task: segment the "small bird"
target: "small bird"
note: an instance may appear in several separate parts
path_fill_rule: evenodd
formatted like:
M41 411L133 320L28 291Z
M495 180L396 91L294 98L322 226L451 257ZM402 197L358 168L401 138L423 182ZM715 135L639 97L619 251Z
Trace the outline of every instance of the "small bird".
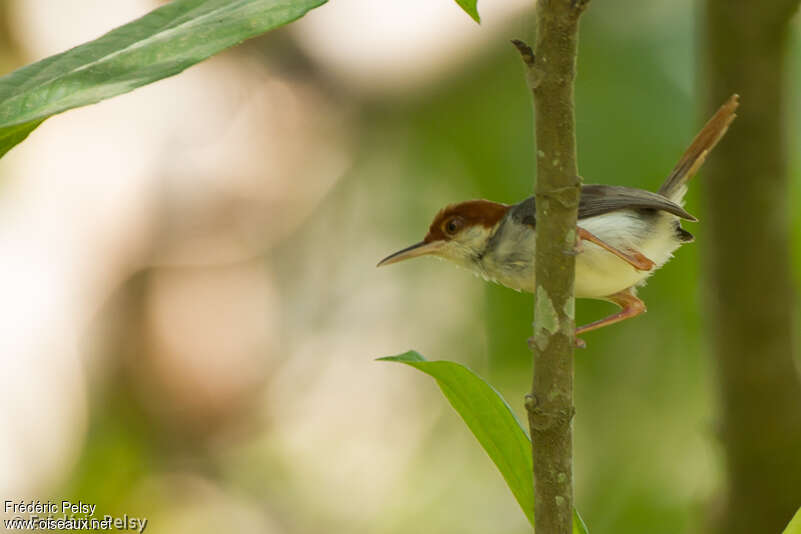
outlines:
M636 289L644 284L653 272L667 262L678 247L694 240L693 235L681 227L681 220L698 221L682 207L688 182L698 170L736 116L735 111L739 103L736 93L709 120L684 153L657 193L629 187L606 185L582 185L579 203L574 287L575 297L610 301L622 308L619 312L575 329L577 335L636 316L646 311L645 305L636 295ZM380 267L427 254L448 260L486 279L519 291L535 292L536 199L530 197L514 206L485 200L472 200L447 206L436 215L423 241L389 255L378 263Z

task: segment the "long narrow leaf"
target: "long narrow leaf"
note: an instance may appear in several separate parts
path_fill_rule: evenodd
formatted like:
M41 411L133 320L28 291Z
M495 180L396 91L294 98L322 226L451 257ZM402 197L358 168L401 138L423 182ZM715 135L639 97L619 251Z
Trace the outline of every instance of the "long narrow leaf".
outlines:
M116 29L95 40L21 68L0 79L0 157L22 140L46 118L69 109L98 102L173 75L231 46L297 19L313 8L323 4L327 0L176 0Z
M532 526L534 522L533 509L534 503L531 444L523 428L506 402L494 388L469 369L457 363L446 361L429 361L414 350L403 354L379 359L407 364L433 377L450 403L459 414L497 467ZM574 512L573 528L574 534L587 534L586 527L578 514Z

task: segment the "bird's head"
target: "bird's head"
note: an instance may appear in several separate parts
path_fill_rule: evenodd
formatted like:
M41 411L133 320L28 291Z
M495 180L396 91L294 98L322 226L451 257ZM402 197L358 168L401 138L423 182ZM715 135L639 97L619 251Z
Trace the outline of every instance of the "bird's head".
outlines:
M444 207L435 217L424 240L390 255L379 262L378 266L387 265L423 255L433 255L469 267L476 257L480 257L495 229L508 210L510 206L485 200L472 200Z

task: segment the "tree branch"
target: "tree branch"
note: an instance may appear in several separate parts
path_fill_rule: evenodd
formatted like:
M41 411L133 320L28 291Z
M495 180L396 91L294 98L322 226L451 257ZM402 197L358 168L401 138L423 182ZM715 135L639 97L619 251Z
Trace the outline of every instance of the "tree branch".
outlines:
M573 83L575 76L579 17L588 2L579 0L538 0L536 9L537 37L535 51L519 41L514 42L526 65L528 83L534 98L537 165L537 179L535 187L537 220L536 281L534 332L531 344L534 355L534 373L531 393L526 400L533 450L533 465L535 485L535 532L552 534L567 534L572 532L573 491L572 480L573 354L575 342L574 275L577 211L580 192L580 180L577 169L574 126Z
M801 383L794 360L797 349L793 338L798 319L790 263L789 178L787 168L786 106L788 17L798 7L798 0L767 0L763 2L731 2L727 0L705 0L706 80L708 108L714 109L732 91L740 94L743 102L737 123L708 164L705 178L708 238L705 244L707 307L719 386L721 436L726 462L727 486L717 520L717 531L729 534L782 531L801 500Z

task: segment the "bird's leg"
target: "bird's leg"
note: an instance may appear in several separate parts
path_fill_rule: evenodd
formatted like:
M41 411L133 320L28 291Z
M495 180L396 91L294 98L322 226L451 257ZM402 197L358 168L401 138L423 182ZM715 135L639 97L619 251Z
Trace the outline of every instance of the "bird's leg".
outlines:
M646 307L643 301L636 296L632 287L622 291L606 297L605 300L608 300L621 307L621 310L617 313L577 328L576 333L577 335L628 319L646 312Z
M580 239L592 242L625 261L637 270L646 271L650 270L656 266L654 262L641 253L636 251L628 253L620 250L608 244L584 228L578 227L578 234Z
M644 302L634 295L633 289L630 288L606 297L605 300L611 301L622 309L617 313L604 318L576 328L575 335L578 336L589 331L595 330L621 321L635 317L647 311ZM576 336L575 341L576 348L586 348L586 342ZM534 337L528 338L528 345L530 349L534 350Z

